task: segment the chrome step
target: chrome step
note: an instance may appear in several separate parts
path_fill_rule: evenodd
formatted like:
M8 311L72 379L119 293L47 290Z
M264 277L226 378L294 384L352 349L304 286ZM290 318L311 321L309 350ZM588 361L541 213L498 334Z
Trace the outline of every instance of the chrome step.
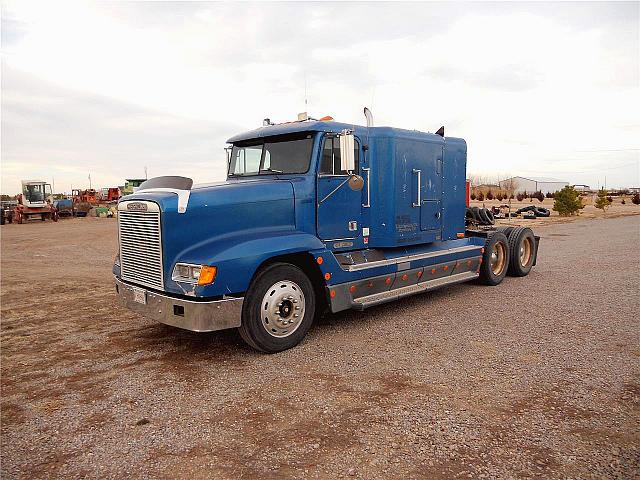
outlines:
M341 268L346 271L351 272L379 267L432 258L445 256L451 254L457 254L467 252L478 251L483 247L480 245L465 245L462 246L428 252L417 254L407 255L399 257L368 262L359 263L347 265L341 265Z
M468 281L478 277L479 273L475 271L467 271L456 274L431 280L413 285L408 286L363 297L353 300L352 304L352 308L359 310L391 301L404 297L439 288L443 286Z

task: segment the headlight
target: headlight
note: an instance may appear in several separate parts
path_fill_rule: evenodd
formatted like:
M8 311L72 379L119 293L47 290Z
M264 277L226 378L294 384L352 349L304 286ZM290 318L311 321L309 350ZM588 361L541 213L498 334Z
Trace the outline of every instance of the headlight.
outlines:
M208 285L214 282L217 273L217 269L215 266L197 265L182 263L177 263L173 269L172 280L176 282L191 283L201 285Z

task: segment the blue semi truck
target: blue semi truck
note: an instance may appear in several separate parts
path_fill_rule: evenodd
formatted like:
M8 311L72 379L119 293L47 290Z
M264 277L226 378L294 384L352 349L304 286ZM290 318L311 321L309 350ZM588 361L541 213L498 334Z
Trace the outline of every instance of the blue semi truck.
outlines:
M374 127L368 115L366 127L336 122L329 117L319 120L306 119L275 125L266 119L263 127L229 138L227 181L196 186L186 177L157 177L144 182L136 192L121 199L118 204L119 253L113 267L118 298L129 309L168 325L199 332L236 328L249 345L268 354L293 347L305 337L315 318L327 311L365 308L448 285L474 280L497 286L507 274L525 277L536 263L539 238L528 228L471 227L465 223L467 143L461 138L445 137L443 128L435 134L387 127Z

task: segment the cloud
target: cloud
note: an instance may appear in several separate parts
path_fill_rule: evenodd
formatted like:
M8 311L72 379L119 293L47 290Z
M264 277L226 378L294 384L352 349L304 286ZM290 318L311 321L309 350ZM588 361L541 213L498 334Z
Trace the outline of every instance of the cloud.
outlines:
M610 165L623 165L609 179L620 184L638 183L637 150L640 133L640 47L637 3L247 3L165 2L38 3L16 2L3 7L3 94L3 165L30 165L23 177L35 164L45 178L60 174L79 183L87 175L71 173L90 167L96 169L96 177L112 183L148 165L151 173L187 173L205 181L213 158L220 162L224 140L234 132L256 128L264 117L286 122L306 108L316 116L330 115L345 122L362 123L362 106L372 106L376 123L432 131L445 123L448 133L468 140L470 171L543 174L556 172L559 159L565 159L562 175L569 181L589 163L591 183ZM211 172L220 175L223 169L218 162ZM612 149L618 153L585 152Z
M108 186L123 185L125 178L143 177L145 165L151 174L179 174L209 180L224 177L226 156L223 150L226 139L242 127L229 123L196 121L165 113L141 108L100 96L87 94L62 88L5 67L3 71L2 124L2 192L19 191L20 180L26 178L40 178L50 181L54 178L57 186L69 192L71 185L88 188L88 174L92 175L93 185Z

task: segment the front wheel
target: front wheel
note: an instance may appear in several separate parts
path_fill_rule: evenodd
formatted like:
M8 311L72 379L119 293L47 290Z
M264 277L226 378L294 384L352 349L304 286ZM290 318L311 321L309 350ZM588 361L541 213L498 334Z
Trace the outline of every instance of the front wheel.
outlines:
M244 341L255 349L268 353L275 353L294 347L303 339L311 326L315 314L316 300L313 285L301 269L294 265L285 263L275 263L261 270L253 280L245 297L242 315L242 323L238 330Z

